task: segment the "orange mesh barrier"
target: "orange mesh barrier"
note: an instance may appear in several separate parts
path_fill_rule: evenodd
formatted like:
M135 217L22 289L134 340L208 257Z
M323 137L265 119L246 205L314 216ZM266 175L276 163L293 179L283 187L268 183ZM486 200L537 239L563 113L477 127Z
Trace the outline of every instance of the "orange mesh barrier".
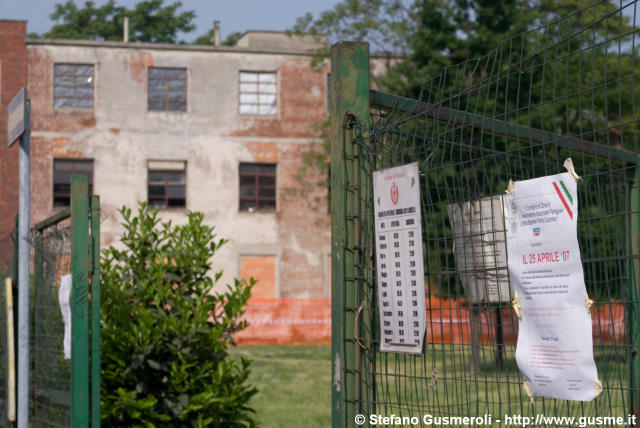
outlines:
M248 303L243 319L248 321L251 326L233 336L238 345L331 344L331 299L261 299L251 298Z
M251 298L248 303L243 319L249 322L249 327L233 336L238 345L331 344L331 299L261 299ZM427 337L429 343L446 343L471 344L471 310L463 299L444 299L433 297L427 300ZM613 301L595 305L592 309L593 345L626 343L626 333L623 304ZM480 330L482 343L496 343L496 327L497 309L491 308L479 313ZM517 320L511 308L502 308L502 326L506 343L517 343Z

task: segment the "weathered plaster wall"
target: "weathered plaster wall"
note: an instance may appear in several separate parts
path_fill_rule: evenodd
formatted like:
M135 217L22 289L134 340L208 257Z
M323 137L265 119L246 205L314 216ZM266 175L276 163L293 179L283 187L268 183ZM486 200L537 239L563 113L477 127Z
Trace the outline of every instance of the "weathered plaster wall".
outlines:
M54 158L91 158L94 162L94 193L101 196L103 245L114 243L121 232L117 210L123 205L131 207L147 198L147 160L186 160L187 210L204 211L206 222L216 226L217 234L230 240L215 259L215 268L225 270L222 283L238 275L240 255L276 256L276 297L328 297L327 255L329 243L329 218L326 208L318 210L308 203L307 198L289 198L286 190L301 185L293 177L299 169L301 156L315 138L313 124L326 119L326 69L316 73L309 67L309 58L300 56L233 52L137 49L116 47L29 44L28 49L28 76L34 112L32 192L32 222L38 222L52 213L52 171ZM276 162L278 166L278 210L272 213L238 212L239 162ZM94 63L94 109L87 111L53 109L52 92L53 63ZM239 70L278 71L278 115L274 117L247 117L238 114L238 74ZM187 112L151 112L147 110L146 69L151 66L187 67ZM185 210L162 210L162 217L181 223L185 218ZM322 189L312 196L323 196Z

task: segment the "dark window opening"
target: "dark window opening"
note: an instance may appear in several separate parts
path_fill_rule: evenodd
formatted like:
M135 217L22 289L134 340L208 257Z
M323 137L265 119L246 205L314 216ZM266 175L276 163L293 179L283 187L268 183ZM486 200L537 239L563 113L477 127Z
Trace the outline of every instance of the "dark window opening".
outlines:
M74 174L87 175L89 182L89 194L93 194L93 160L81 159L54 159L53 170L53 207L69 207L71 203L71 176Z
M159 111L186 111L186 104L187 100L186 93L186 68L172 68L148 67L148 110Z
M258 164L242 163L239 167L239 176L240 186L239 190L240 196L240 202L239 207L240 211L247 211L251 212L256 210L265 211L274 211L276 208L276 164Z
M184 208L186 205L186 185L185 170L156 170L148 169L148 202L150 206L156 209L177 208Z

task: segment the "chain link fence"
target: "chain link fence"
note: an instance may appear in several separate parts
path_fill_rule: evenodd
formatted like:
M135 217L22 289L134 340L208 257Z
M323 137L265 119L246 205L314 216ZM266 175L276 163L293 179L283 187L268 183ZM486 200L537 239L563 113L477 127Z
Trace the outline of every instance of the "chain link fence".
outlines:
M99 270L100 248L100 208L98 195L89 197L87 176L73 175L71 190L72 208L59 210L51 216L35 225L26 239L30 245L31 261L29 292L30 296L30 331L29 426L36 427L100 427L100 281ZM7 319L5 309L7 295L3 282L0 298L3 314L0 318L0 359L3 369L0 375L0 428L15 426L8 419L7 400L10 395L7 389ZM15 234L6 239L0 237L0 249L5 249L4 258L0 257L0 274L9 269L17 273L17 255L8 258L7 248L16 247ZM17 284L13 284L13 302L17 302Z
M31 244L34 250L34 275L32 295L32 346L31 350L32 368L32 422L34 427L71 427L71 363L69 351L65 357L64 343L66 339L70 347L70 326L66 327L62 314L60 299L65 291L61 284L66 280L70 285L71 265L71 235L70 222L68 217L33 230L31 237Z

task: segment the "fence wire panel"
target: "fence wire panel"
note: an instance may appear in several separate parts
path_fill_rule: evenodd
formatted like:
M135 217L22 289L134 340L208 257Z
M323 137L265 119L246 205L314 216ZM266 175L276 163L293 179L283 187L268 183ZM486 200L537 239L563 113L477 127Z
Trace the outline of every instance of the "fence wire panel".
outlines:
M37 427L71 427L71 359L65 359L63 344L65 327L59 302L59 293L62 277L71 273L71 238L70 223L67 219L61 223L57 223L32 233L32 244L35 250L34 264L35 278L32 293L32 338L31 356L32 360L32 424Z
M494 420L509 415L605 416L624 417L638 409L639 344L638 285L640 278L639 238L638 145L640 97L637 4L634 0L614 9L609 2L598 3L555 22L507 40L488 56L451 67L424 84L420 100L412 100L372 91L370 124L348 117L346 127L353 135L358 162L345 161L346 174L353 183L357 176L371 178L373 171L418 161L420 174L425 278L427 302L427 348L423 356L379 352L380 331L374 251L372 186L351 186L356 203L343 221L364 231L345 251L362 254L355 283L358 314L355 335L345 340L358 346L354 367L344 367L345 372L357 373L359 385L348 393L347 401L355 404L358 413L411 416L464 416L492 415ZM604 390L593 402L580 402L527 396L514 357L519 324L511 306L512 292L501 303L469 302L463 286L463 276L495 270L495 260L484 256L484 265L464 272L456 262L453 227L447 209L448 205L503 194L509 182L565 172L563 161L572 157L576 172L583 177L578 186L580 210L578 233L587 292L596 304L591 310L595 361ZM472 211L471 223L482 213Z

